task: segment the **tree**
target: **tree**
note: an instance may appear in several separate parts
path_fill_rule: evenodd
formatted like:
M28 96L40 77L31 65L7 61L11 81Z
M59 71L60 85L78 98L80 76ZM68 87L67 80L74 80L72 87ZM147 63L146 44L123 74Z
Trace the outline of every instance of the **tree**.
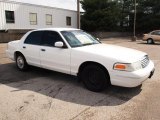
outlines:
M147 32L152 31L150 30L160 29L160 0L140 0L142 1L138 1L137 12L137 29L138 31Z
M82 8L83 8L85 12L81 17L81 24L82 29L89 31L128 31L132 32L133 30L134 16L134 0L83 0L82 2L81 0ZM141 32L148 32L152 30L159 29L160 29L160 0L137 0L137 14L136 27L136 31Z
M160 29L160 0L137 0L137 12L136 27L136 31L139 32L148 32L156 29ZM125 16L129 16L128 23L129 21L129 23L126 29L127 31L131 31L133 30L134 16L134 0L120 0L120 7L122 12L121 13L121 28L124 28L124 23L126 23Z
M117 29L118 23L120 19L120 12L118 2L113 0L83 0L82 2L81 0L82 7L85 11L84 15L81 16L81 24L82 29L89 31L112 31Z

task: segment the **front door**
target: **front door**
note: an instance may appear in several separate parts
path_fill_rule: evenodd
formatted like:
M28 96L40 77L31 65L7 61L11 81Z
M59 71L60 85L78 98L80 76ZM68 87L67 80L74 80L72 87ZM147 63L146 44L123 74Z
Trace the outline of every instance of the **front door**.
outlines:
M64 44L64 42L60 35L59 34L59 33L52 31L45 31L41 45L40 52L41 64L43 68L47 68L48 69L57 71L70 74L70 49L66 47L62 48L58 48L54 46L55 42L62 41Z

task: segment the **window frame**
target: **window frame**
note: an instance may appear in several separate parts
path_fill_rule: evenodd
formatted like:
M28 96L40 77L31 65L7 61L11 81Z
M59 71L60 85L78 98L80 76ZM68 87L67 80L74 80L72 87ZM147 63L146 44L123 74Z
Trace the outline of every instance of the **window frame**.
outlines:
M52 16L52 14L46 14L46 25L52 25L53 21ZM51 18L51 22L48 22L47 20L47 16L50 16Z
M15 22L15 12L10 10L5 10L5 14L6 24L14 24ZM7 14L8 13L12 13L12 15L9 15L13 17L10 17L14 19L12 20L10 20L6 17L8 17Z
M44 45L43 46L42 42L45 38L44 37L47 31L48 32L53 32L57 33L62 40L61 41L63 42L64 46L63 48L67 48L65 49L69 48L66 42L63 37L60 33L56 31L46 30L41 30L43 31L39 30L40 31L33 31L29 33L23 42L23 44L32 45L40 46L49 47L58 48L54 46ZM43 32L41 38L41 39L39 44L36 44L26 43L26 41L30 34L31 36L31 34L35 32Z
M30 25L34 25L38 25L38 19L37 15L39 14L36 13L29 13L29 18ZM31 20L31 16L30 15L36 15L36 21L33 21ZM35 22L35 24L33 23Z
M72 24L72 18L70 16L66 16L66 24L67 26L71 26Z

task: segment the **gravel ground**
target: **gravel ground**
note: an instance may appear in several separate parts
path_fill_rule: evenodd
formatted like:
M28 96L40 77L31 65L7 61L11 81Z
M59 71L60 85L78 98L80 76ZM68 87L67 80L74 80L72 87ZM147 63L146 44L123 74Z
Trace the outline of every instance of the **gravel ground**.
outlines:
M81 83L77 82L77 78L72 76L59 73L34 67L31 67L28 72L21 72L16 69L15 63L8 59L5 54L6 44L0 44L0 120L127 120L159 120L160 118L160 81L160 53L159 55L160 48L160 44L148 45L142 41L132 42L128 39L116 38L112 38L108 39L104 39L102 42L104 43L118 45L140 50L148 53L150 57L155 63L156 69L154 76L143 83L142 85L135 88L126 88L111 86L105 91L100 93L96 93L86 90Z

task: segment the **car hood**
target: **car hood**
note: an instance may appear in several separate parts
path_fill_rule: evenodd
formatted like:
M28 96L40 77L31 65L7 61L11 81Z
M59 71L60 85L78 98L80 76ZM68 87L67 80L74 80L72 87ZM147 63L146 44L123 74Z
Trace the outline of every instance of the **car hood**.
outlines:
M119 46L112 45L106 44L93 44L95 45L90 45L81 47L73 48L75 50L80 52L80 51L84 54L90 54L94 55L93 54L98 57L102 56L103 57L114 59L114 60L119 62L130 63L135 62L143 58L146 54L146 53L136 50L132 49Z

